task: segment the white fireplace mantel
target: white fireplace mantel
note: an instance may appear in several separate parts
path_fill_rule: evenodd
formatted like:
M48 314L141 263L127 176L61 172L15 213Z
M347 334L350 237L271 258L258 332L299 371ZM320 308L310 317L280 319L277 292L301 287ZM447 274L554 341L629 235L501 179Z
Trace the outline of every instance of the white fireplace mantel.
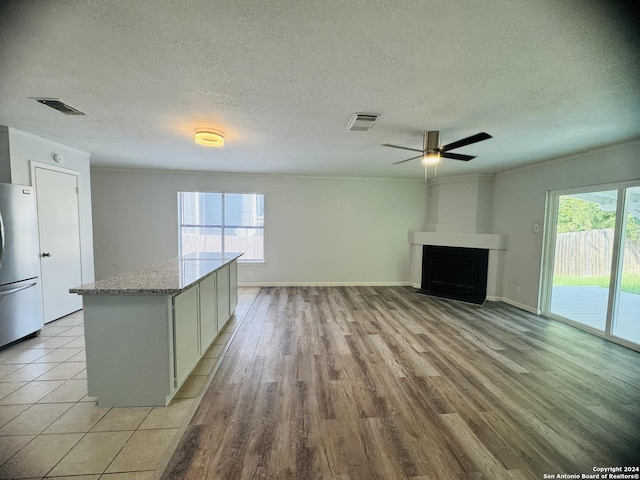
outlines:
M506 236L499 234L463 233L457 232L419 232L415 231L409 233L409 242L412 244L472 248L477 248L493 250L506 250Z
M419 289L421 282L423 245L428 245L485 249L489 250L489 254L487 278L487 300L499 300L501 287L501 274L504 250L506 250L507 240L506 235L496 234L467 233L455 232L430 232L414 231L409 233L409 241L411 245L411 285Z

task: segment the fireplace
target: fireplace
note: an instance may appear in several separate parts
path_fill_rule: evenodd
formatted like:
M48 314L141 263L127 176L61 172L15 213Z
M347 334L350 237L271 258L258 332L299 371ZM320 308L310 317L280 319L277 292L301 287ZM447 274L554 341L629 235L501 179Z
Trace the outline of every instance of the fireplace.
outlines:
M479 304L485 303L487 290L487 278L489 249L456 247L429 245L423 245L421 292L431 295Z

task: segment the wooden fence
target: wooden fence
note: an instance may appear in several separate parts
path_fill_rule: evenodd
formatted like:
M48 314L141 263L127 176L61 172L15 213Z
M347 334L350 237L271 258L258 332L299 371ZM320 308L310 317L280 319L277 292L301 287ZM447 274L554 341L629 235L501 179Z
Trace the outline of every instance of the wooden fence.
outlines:
M225 238L225 248L226 252L243 252L244 254L241 260L249 261L254 260L263 260L264 256L264 245L262 231L253 236L227 235ZM222 249L222 239L221 235L209 234L182 234L182 255L207 252L220 252Z
M556 235L556 244L554 268L554 274L581 277L597 276L610 274L614 235L613 228L587 231L563 233ZM640 245L627 240L624 250L624 272L640 272Z

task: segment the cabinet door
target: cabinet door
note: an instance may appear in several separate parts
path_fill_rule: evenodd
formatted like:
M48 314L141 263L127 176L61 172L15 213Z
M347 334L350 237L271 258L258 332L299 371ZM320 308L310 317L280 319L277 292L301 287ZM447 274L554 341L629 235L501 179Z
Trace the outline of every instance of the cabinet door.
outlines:
M199 349L200 350L198 330L199 316L199 301L198 303L199 290L199 286L194 286L174 297L173 327L174 331L174 350L175 386L180 386L199 360Z
M218 326L218 332L224 327L229 316L229 266L227 265L216 272L217 284L217 293L216 300L217 298Z
M230 271L229 275L230 285L230 307L229 309L230 313L233 313L238 303L238 297L237 274L237 261L233 261L229 266Z
M213 341L218 331L217 318L216 291L216 275L215 273L203 279L200 283L200 353L202 355Z

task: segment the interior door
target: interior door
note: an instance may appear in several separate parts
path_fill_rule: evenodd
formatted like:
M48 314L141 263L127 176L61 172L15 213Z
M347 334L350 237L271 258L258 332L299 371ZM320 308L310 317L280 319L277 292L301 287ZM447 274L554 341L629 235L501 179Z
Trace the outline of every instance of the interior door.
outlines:
M34 181L36 192L43 299L44 322L46 323L59 318L82 308L81 296L69 293L69 289L82 285L78 188L78 177L74 174L36 166L34 170Z

